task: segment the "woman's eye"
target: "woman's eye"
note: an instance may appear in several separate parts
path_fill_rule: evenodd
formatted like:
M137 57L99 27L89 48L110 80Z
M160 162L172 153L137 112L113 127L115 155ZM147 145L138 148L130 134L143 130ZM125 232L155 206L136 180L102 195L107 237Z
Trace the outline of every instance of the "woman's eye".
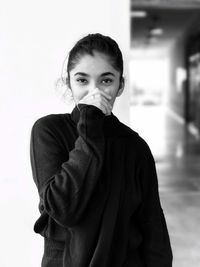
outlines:
M78 83L85 84L87 83L87 80L83 78L80 78L76 80Z
M113 83L112 82L113 80L109 78L102 80L102 83L107 84Z

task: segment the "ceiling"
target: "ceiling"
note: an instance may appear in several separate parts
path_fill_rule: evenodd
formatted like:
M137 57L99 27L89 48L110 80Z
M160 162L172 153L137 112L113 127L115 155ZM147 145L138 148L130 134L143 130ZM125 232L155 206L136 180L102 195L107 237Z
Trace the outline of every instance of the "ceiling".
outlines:
M200 0L131 0L131 7L140 7L146 8L144 7L150 8L154 8L173 9L199 9L200 7Z
M195 25L196 29L200 27L198 21L200 21L200 9L189 9L184 8L180 9L166 8L158 7L160 8L150 7L144 6L140 8L139 6L132 6L131 11L146 11L147 15L146 17L140 18L135 17L133 12L131 18L131 42L132 48L137 49L147 49L151 50L156 49L156 51L165 49L171 45L180 35L184 34L191 25ZM163 29L163 34L155 38L150 34L150 28L156 27Z

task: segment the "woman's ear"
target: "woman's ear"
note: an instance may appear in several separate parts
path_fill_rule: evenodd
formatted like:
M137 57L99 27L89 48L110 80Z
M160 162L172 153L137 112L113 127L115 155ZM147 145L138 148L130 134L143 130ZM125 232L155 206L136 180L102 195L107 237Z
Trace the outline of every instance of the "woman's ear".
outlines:
M71 89L70 82L69 78L67 76L66 79L66 86L70 89Z
M122 77L120 83L120 84L117 95L115 96L117 97L121 95L124 89L125 85L124 77Z

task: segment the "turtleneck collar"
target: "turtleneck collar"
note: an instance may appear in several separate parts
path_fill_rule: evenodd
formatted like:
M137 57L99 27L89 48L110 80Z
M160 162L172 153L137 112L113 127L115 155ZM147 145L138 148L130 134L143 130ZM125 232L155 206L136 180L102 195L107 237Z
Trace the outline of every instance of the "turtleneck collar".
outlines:
M106 136L116 136L121 135L120 133L121 128L121 124L117 117L111 112L111 115L105 116L104 119L104 132ZM72 111L70 115L71 118L75 125L77 125L78 122L80 117L80 111L78 107L76 106L75 106Z
M80 117L80 113L79 109L77 105L76 104L72 111L70 115L71 115L71 118L73 122L77 125L78 122Z

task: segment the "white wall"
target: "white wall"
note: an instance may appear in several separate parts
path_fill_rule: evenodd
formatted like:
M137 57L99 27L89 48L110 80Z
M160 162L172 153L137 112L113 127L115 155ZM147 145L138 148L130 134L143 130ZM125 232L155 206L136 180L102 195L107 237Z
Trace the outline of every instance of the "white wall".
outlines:
M61 101L58 95L55 91L54 84L60 74L63 61L72 45L81 37L90 32L99 32L109 35L117 40L123 52L126 63L125 68L125 75L128 80L129 36L129 1L112 0L56 1L39 0L29 1L21 0L15 1L8 0L1 3L0 16L0 93L0 115L1 127L0 140L1 156L0 160L1 168L1 195L0 199L1 215L0 235L1 239L1 249L0 266L6 267L11 266L39 266L43 249L43 239L32 231L33 225L39 214L37 207L38 203L37 191L32 179L29 158L29 144L30 132L33 122L38 118L47 114L71 112L72 107ZM129 124L129 88L127 80L126 91L116 103L113 112L125 123Z

